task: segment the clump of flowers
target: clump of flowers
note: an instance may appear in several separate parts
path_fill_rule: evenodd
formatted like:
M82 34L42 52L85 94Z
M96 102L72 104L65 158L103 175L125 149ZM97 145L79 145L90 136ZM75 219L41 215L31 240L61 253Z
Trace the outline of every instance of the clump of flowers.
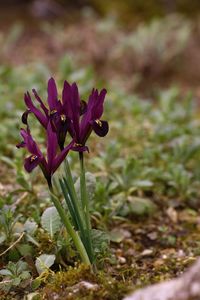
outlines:
M46 103L44 103L34 88L32 91L35 99L33 101L29 92L25 93L24 98L27 109L22 116L22 121L27 129L21 129L21 134L23 141L16 146L19 148L26 148L30 154L25 160L24 165L27 172L31 172L39 165L47 182L52 200L68 233L71 237L84 263L89 264L95 264L95 260L91 236L91 228L88 198L86 186L84 160L84 152L89 151L86 143L93 130L98 136L103 137L108 133L109 127L107 121L101 120L106 92L105 88L100 91L93 89L89 97L88 102L81 100L76 82L70 85L66 80L64 83L61 100L59 99L56 84L54 79L50 78L48 82L47 94L48 94ZM46 155L43 154L39 146L33 138L31 132L28 120L29 114L33 114L45 130L46 138ZM81 175L80 176L80 183L81 199L79 200L75 189L70 167L67 158L70 151L77 151L79 155ZM59 181L62 192L67 204L71 219L69 218L53 190L52 176L63 162L65 166L65 174Z

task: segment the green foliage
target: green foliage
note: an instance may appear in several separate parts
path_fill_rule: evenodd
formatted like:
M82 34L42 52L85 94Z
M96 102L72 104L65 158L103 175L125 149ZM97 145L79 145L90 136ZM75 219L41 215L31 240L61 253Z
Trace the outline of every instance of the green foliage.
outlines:
M61 221L58 213L55 207L48 207L43 213L41 217L41 222L42 226L49 234L51 238L53 238L56 232L60 231L61 223Z
M54 264L55 260L55 255L43 254L38 257L37 258L35 263L38 273L41 274L41 273L46 271L48 269Z
M25 286L24 287L29 283L27 282L25 283L31 276L27 263L24 262L20 260L17 263L9 262L5 269L1 269L0 272L0 276L4 277L3 278L3 282L1 282L0 289L2 289L6 291L8 291L13 287Z
M109 231L118 226L115 222L120 221L129 222L134 226L136 222L142 222L158 216L160 211L165 211L170 205L186 208L190 206L198 212L200 205L200 132L199 111L191 95L183 95L176 87L165 91L155 91L154 99L145 100L135 95L125 93L117 84L111 88L107 83L108 95L106 105L106 119L110 120L110 134L104 141L97 141L94 134L89 145L91 151L87 156L87 165L90 172L86 174L86 182L90 200L89 207L92 214L92 223L93 227L92 236L95 247L95 255L106 264L106 258L109 254ZM47 66L40 64L32 64L14 68L4 65L0 66L0 88L2 99L0 110L1 123L0 138L1 169L0 200L0 245L1 253L11 247L2 258L3 270L8 270L1 273L3 280L10 280L7 291L17 283L22 284L24 275L19 275L27 270L13 272L6 265L9 260L18 261L14 265L20 264L22 257L31 258L33 264L37 260L39 266L40 255L46 255L51 258L51 264L43 262L39 272L52 273L49 269L52 265L55 270L74 264L77 253L73 247L71 239L60 226L59 220L50 206L50 200L43 182L36 171L32 176L26 174L23 169L22 162L23 153L19 154L14 145L19 141L19 118L24 108L22 97L24 91L35 87L46 97L45 88L42 84L51 73ZM174 50L168 52L169 58L164 55L166 51L165 46L169 40L164 33L159 42L156 35L161 25L158 21L148 30L145 26L139 27L133 44L142 43L146 45L146 38L151 30L154 41L154 50L162 46L163 51L158 53L158 58L170 65L181 52L189 35L189 30L184 27L174 32L176 43ZM94 74L91 68L76 68L72 63L69 57L65 56L60 61L58 78L60 82L65 79L78 81L81 85L81 89L85 97L92 86ZM171 247L180 242L173 232L165 232L160 240L163 247ZM80 195L79 172L77 172L76 153L72 153L70 163L74 166L73 180L76 184L76 191ZM119 236L115 236L112 240L121 247L123 239ZM36 128L33 134L43 141L43 134ZM24 231L23 237L14 247L13 245ZM39 279L39 283L35 282L35 290L43 281ZM112 292L118 284L114 282ZM144 36L144 40L140 40L140 34ZM173 23L170 28L170 37ZM68 214L67 208L65 204L66 213ZM188 226L196 226L196 223Z
M9 243L13 239L14 231L14 226L19 219L20 218L20 214L17 214L17 216L14 212L14 209L8 206L4 206L1 208L0 215L0 227L1 231L0 240L0 244L5 243Z
M191 36L192 26L189 21L178 15L171 15L160 19L154 19L148 24L139 24L137 28L128 34L125 34L121 41L113 50L112 56L116 58L116 62L125 65L128 59L128 62L130 71L138 73L138 80L140 79L153 78L162 74L166 74L174 69L178 66L178 61L183 53L188 43L190 36Z

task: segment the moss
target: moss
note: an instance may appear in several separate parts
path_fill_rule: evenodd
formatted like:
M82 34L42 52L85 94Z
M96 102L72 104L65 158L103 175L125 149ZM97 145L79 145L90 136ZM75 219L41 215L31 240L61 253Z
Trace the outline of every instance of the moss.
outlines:
M117 300L122 298L130 289L130 282L125 281L114 278L102 271L94 273L87 267L83 265L81 265L74 268L69 268L68 272L60 272L56 273L52 280L43 290L43 299L58 299L62 300L66 299L87 300L93 299L98 300ZM91 284L91 288L87 288L80 283L84 281Z

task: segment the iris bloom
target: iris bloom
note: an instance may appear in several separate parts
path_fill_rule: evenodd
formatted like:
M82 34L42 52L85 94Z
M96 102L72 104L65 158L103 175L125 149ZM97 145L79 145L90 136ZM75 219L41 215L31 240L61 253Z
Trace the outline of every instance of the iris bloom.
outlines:
M73 139L74 139L75 143L73 150L82 151L87 150L87 147L85 145L88 138L93 130L98 135L101 137L105 136L108 132L109 128L107 122L100 120L103 113L103 107L106 91L104 88L99 94L98 91L93 89L87 104L80 101L77 85L75 84L71 86L65 81L64 84L63 94L63 98L68 104L67 117L71 120L70 125L69 132ZM80 118L80 111L84 112L82 118Z
M22 119L23 123L27 124L27 120L28 114L32 112L46 130L50 120L54 132L56 133L60 149L63 149L67 132L69 132L75 143L73 150L80 151L88 150L85 144L93 129L97 135L103 137L109 132L108 122L100 120L103 113L103 106L106 93L104 88L100 93L94 89L89 97L88 104L80 98L76 82L71 85L65 80L62 95L62 100L58 100L58 96L56 84L52 77L48 82L48 90L47 88L48 96L47 100L48 104L48 108L43 102L35 90L33 88L33 93L40 106L40 109L34 104L29 93L26 93L24 99L28 110L23 114Z
M58 154L57 151L58 145L56 133L52 131L52 127L50 121L47 126L47 159L46 159L31 135L30 130L28 127L27 130L23 129L22 128L20 132L23 139L23 142L22 142L16 146L19 148L24 147L29 151L31 155L25 159L24 168L25 166L26 171L30 173L31 171L39 165L41 168L44 175L47 180L48 184L51 184L51 178L55 171L56 171L67 155L69 151L73 145L74 142L72 142L61 151Z

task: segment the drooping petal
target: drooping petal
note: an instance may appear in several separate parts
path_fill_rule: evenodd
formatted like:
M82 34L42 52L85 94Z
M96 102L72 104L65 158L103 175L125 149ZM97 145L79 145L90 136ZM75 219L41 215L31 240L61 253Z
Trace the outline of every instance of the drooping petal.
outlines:
M47 90L48 94L48 103L50 110L50 111L54 111L56 109L58 100L58 96L56 84L54 79L52 78L50 78L48 82L48 86Z
M42 159L41 157L34 155L33 155L29 156L29 157L25 159L24 166L25 170L30 173L35 168L39 165Z
M22 115L21 119L23 124L27 125L28 123L28 116L31 112L29 109L25 111Z
M25 93L24 98L25 103L29 110L29 111L33 113L42 125L42 126L46 128L47 126L48 121L46 117L46 116L43 115L41 111L37 108L36 107L33 103L29 93L27 93L29 92Z
M94 120L96 121L91 122L92 127L94 131L98 136L102 137L106 136L109 130L109 126L107 121L98 120Z
M25 142L23 141L19 143L15 146L19 149L20 148L25 148L26 146Z
M43 156L39 148L36 143L33 139L30 133L29 129L27 129L27 132L25 129L21 129L20 132L20 133L24 140L24 143L22 143L27 149L31 154L41 157L43 157Z

